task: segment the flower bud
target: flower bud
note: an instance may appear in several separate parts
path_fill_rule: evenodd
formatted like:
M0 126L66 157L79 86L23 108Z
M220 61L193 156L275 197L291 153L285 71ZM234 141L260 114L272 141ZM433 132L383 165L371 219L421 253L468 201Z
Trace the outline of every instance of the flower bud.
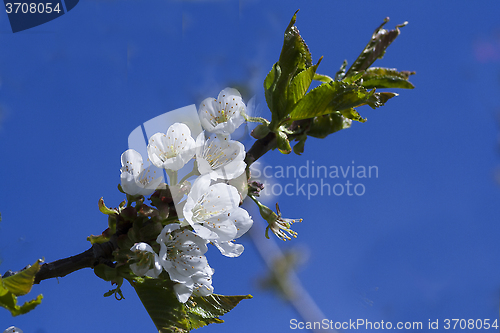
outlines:
M251 135L256 139L260 139L265 137L270 131L268 126L263 124L261 124L252 130Z

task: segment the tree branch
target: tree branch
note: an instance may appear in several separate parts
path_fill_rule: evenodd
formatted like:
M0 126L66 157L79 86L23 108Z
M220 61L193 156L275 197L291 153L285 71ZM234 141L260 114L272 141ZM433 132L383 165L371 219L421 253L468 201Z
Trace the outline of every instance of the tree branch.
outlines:
M245 162L247 165L247 169L253 163L270 150L276 148L277 141L276 138L276 133L271 132L263 138L258 139L246 153ZM299 136L303 134L309 128L312 118L294 121L288 126L288 130L295 132L288 135L288 140L291 142Z
M117 247L116 236L113 236L110 241L100 244L93 244L91 248L79 254L52 262L43 264L35 277L34 284L38 284L43 280L58 277L63 277L78 270L85 268L93 268L99 264L102 263L113 266L113 252Z
M257 160L263 155L270 150L276 148L276 134L273 132L271 132L265 137L257 140L252 146L246 153L245 162L247 164L247 168L253 163Z

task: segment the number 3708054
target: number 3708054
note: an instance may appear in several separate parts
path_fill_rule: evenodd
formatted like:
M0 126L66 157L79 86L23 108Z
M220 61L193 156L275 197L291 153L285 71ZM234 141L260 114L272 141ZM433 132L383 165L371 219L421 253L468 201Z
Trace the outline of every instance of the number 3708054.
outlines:
M60 13L62 9L60 7L60 3L52 4L54 3L37 3L19 2L17 3L6 3L6 12L9 14L13 13L18 14L18 13L29 14L34 14L36 13L41 14L45 14L43 13L49 14L54 12L56 13Z

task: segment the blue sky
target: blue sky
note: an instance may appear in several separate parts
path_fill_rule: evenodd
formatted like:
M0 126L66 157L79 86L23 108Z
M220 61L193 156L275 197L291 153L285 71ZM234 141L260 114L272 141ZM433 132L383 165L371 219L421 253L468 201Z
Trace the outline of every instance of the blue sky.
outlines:
M402 3L398 1L367 2L327 1L304 2L242 1L87 1L54 21L13 35L6 15L0 15L0 166L0 245L1 271L18 270L44 256L47 262L79 253L90 247L86 237L106 229L106 217L98 211L97 202L101 196L109 206L117 206L124 198L117 190L121 153L127 149L127 137L135 127L161 114L217 95L225 86L246 85L250 89L245 98L255 95L261 105L259 115L270 118L263 97L262 81L280 54L283 32L295 10L300 9L296 23L316 60L324 56L318 71L333 76L345 58L351 65L383 18L390 16L387 28L409 21L383 58L374 65L416 71L413 90L403 90L382 109L359 108L360 113L369 120L321 140L308 138L303 156L268 153L261 163L275 167L312 163L329 166L378 166L378 176L367 179L324 179L332 184L350 182L365 186L364 195L318 195L310 199L303 195L281 196L268 202L278 201L284 217L302 217L305 221L295 226L300 238L280 245L283 250L296 249L307 255L297 274L328 320L419 321L454 319L498 319L500 279L498 236L500 232L500 189L494 175L500 164L499 145L500 5L494 1L481 2L481 6L467 1ZM32 294L44 294L43 303L33 312L13 319L7 311L0 311L0 331L14 324L26 332L154 332L154 326L131 287L124 287L125 301L101 297L111 286L86 269L57 280L48 280L33 288ZM257 288L266 269L249 238L241 239L247 249L239 259L224 258L212 248L207 257L215 271L214 286L218 294L253 294L225 317L226 323L200 329L206 332L287 332L292 318L300 318L290 306L275 295ZM273 179L283 186L297 179ZM319 184L319 179L299 179L310 184ZM260 218L256 209L248 208L256 221Z

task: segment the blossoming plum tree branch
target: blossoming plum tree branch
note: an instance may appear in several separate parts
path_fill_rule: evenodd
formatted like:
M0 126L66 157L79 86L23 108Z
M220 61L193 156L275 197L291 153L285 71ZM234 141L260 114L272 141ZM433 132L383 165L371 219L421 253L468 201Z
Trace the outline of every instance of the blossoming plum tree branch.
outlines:
M270 231L284 241L298 236L291 226L296 220L283 218L277 203L275 212L261 203L258 198L263 185L251 178L250 165L271 150L277 149L284 154L292 153L291 142L297 141L292 150L299 155L303 152L308 137L324 138L333 133L350 127L353 121L366 122L355 108L366 105L376 109L398 94L390 92L377 92L377 88L414 88L408 80L412 72L370 66L385 53L386 49L399 34L400 25L390 31L383 29L388 19L376 29L370 41L348 70L346 61L335 75L330 76L317 73L322 57L314 65L309 49L295 25L296 12L286 29L281 55L264 80L264 90L267 104L271 112L271 120L250 116L241 94L235 88L226 88L215 98L207 98L199 105L197 121L203 129L199 134L191 124L177 122L150 137L147 147L147 158L131 148L122 153L119 190L127 197L117 208L108 208L101 197L98 209L108 217L108 228L99 235L87 237L93 246L86 251L71 257L44 264L40 261L19 272L4 275L0 281L0 303L15 316L31 310L41 302L41 296L21 306L17 305L17 297L29 292L33 284L49 278L61 277L83 268L92 268L97 276L111 283L116 287L103 295L123 299L121 287L125 280L131 284L160 332L186 332L209 324L222 322L220 317L251 296L226 296L214 294L212 282L214 271L209 265L206 254L212 246L223 255L232 258L240 257L245 248L236 241L252 227L253 219L241 205L247 196L258 205L261 216L267 222L266 237ZM251 132L256 142L246 153L242 143L231 139L231 135L244 121L261 123ZM179 180L179 172L186 168L191 171ZM309 89L313 81L321 82L315 89ZM163 179L163 171L169 179Z

